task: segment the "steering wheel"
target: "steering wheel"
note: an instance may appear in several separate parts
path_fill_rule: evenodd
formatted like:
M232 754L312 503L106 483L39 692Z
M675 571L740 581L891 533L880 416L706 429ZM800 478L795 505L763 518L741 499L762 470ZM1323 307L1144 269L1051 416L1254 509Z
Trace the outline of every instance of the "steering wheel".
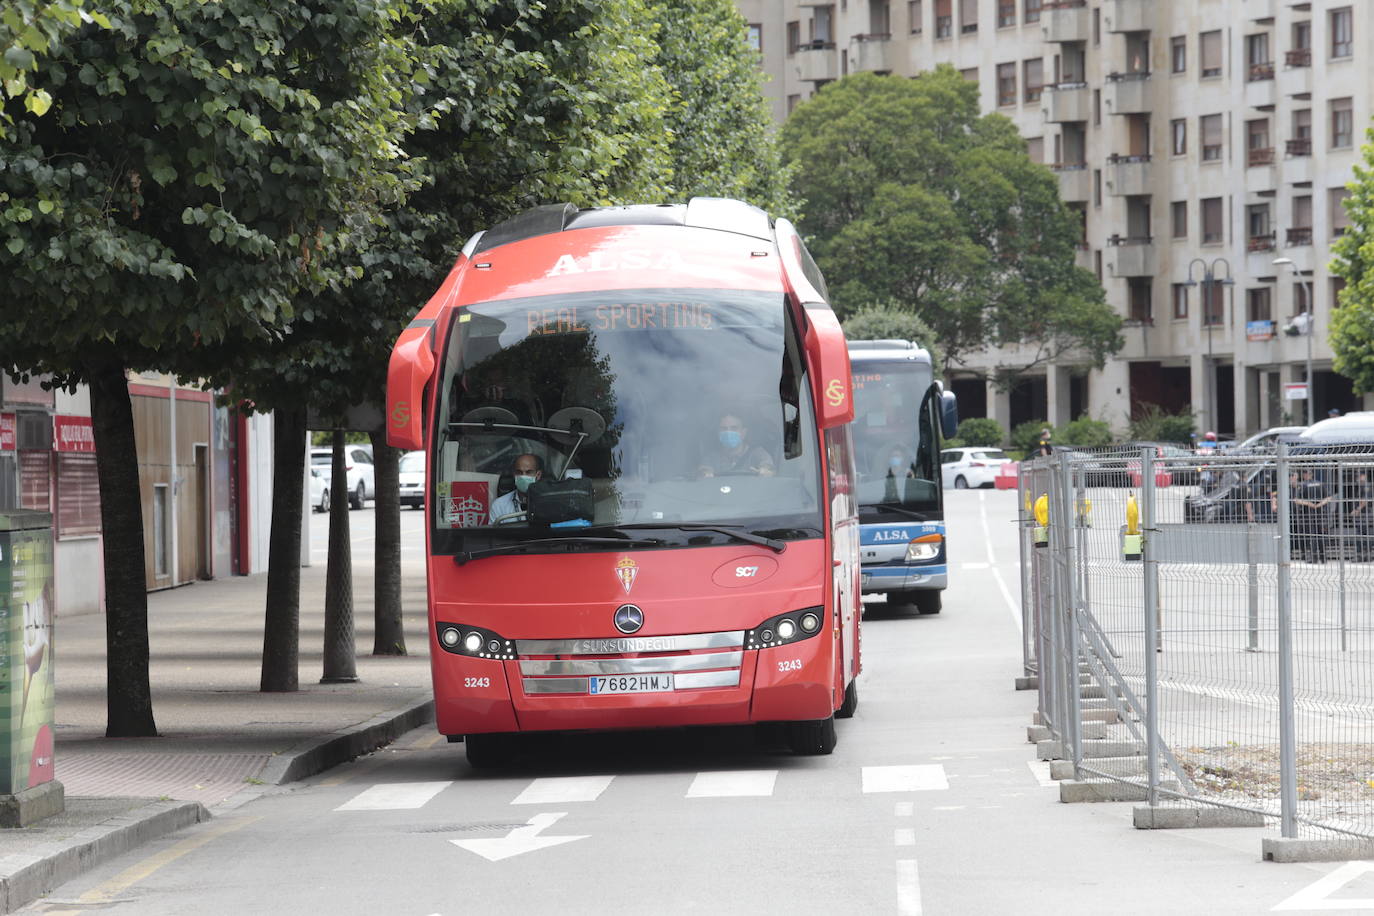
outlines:
M517 511L517 512L505 514L495 519L492 524L498 526L512 524L527 521L527 511Z

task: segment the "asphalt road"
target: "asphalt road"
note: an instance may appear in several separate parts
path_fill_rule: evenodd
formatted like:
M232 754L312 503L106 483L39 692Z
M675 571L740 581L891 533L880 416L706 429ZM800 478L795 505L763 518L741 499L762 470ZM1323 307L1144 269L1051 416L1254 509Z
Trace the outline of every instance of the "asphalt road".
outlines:
M1345 898L1355 911L1374 909L1374 867L1261 863L1259 830L1144 832L1130 828L1130 805L1062 805L1025 740L1035 695L1012 690L1020 666L1013 494L987 491L949 493L952 585L939 617L894 616L873 605L863 624L864 669L858 715L840 724L839 747L831 757L795 758L748 729L580 737L549 744L544 754L500 775L478 774L429 728L410 733L389 749L254 801L115 861L64 887L26 912L144 914L375 914L558 913L562 914L773 913L1026 914L1173 913L1254 914L1294 901ZM370 552L371 508L351 514L356 559ZM421 514L406 513L403 522L412 558ZM314 540L322 562L323 529Z

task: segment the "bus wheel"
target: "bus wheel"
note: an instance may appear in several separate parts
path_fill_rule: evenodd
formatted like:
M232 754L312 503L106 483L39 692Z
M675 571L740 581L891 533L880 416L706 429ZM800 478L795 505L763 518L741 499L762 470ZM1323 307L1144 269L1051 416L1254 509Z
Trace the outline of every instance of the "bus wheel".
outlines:
M857 677L849 683L844 692L844 697L842 705L835 713L835 718L851 718L854 714L858 706L857 683Z
M932 615L940 613L942 605L942 592L938 590L922 590L914 593L914 602L919 615Z
M800 755L831 755L837 741L834 715L821 720L793 722L789 725L788 733L789 743L794 753Z
M464 742L467 761L474 769L488 769L506 766L512 762L516 754L516 745L515 736L511 734L496 733L488 734L465 735Z

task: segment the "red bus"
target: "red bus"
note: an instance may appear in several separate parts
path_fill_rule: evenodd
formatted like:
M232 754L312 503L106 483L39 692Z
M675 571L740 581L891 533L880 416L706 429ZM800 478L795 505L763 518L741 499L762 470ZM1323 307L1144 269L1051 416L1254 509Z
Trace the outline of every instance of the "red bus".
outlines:
M437 726L452 741L463 741L472 766L499 766L516 754L519 733L779 722L797 754L827 754L836 743L835 718L853 714L860 663L858 527L852 484L850 362L841 328L825 297L824 282L791 223L734 200L696 198L686 204L580 209L568 204L535 208L472 237L436 294L402 333L390 359L388 382L388 441L395 447L425 450L429 633Z

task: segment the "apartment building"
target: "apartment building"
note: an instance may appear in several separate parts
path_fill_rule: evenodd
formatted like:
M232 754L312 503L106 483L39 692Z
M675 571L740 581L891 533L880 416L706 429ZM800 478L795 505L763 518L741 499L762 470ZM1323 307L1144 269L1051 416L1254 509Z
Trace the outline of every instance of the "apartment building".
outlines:
M1345 379L1333 373L1326 329L1340 283L1328 270L1331 244L1347 227L1342 201L1374 110L1374 5L1364 0L875 0L737 0L769 80L766 89L777 121L824 84L853 72L870 71L908 77L947 62L978 83L982 107L1010 117L1028 142L1030 154L1058 174L1063 201L1080 214L1085 228L1077 263L1095 273L1126 324L1124 349L1100 371L1069 361L1027 373L1010 393L982 380L993 366L1018 364L1014 349L982 354L951 374L965 416L990 415L1009 425L1037 417L1060 424L1085 413L1123 427L1130 412L1146 404L1194 411L1200 427L1238 436L1284 422L1305 422L1311 402L1314 417L1364 407Z

